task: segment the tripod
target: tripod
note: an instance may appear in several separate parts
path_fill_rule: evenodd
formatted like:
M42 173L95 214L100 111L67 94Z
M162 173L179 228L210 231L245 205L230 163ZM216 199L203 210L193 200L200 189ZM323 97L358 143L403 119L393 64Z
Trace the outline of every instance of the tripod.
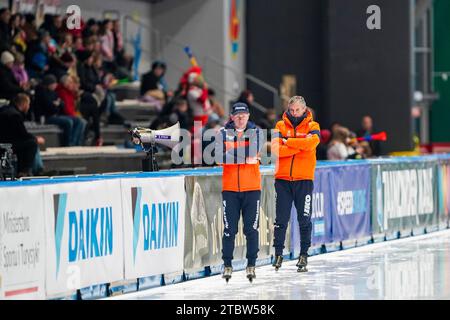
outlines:
M154 143L149 143L151 144L142 144L143 148L146 153L146 157L142 160L142 169L144 172L148 172L159 171L159 169L156 158L155 154L158 152Z

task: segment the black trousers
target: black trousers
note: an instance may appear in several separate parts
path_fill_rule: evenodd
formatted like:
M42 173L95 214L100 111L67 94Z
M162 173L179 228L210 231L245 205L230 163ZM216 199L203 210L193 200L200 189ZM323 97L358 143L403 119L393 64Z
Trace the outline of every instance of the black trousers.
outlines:
M17 157L18 163L18 167L17 169L19 173L29 173L33 166L33 164L36 154L38 146L37 141L33 138L31 138L26 140L18 142L13 143L13 150Z
M259 252L259 234L258 230L259 226L259 208L261 191L253 191L239 192L223 191L222 194L223 198L224 220L224 232L222 240L223 247L222 251L223 255L224 266L232 266L233 254L235 246L235 236L238 231L238 224L242 210L244 229L244 233L246 237L247 247L247 252L246 257L248 262L248 266L255 266L258 250Z
M313 180L290 181L277 179L275 180L276 202L276 218L274 232L274 239L275 255L282 255L286 234L286 230L290 219L292 204L294 202L297 212L297 218L299 223L300 235L300 255L306 255L311 244L311 237L312 225L311 221L312 205Z

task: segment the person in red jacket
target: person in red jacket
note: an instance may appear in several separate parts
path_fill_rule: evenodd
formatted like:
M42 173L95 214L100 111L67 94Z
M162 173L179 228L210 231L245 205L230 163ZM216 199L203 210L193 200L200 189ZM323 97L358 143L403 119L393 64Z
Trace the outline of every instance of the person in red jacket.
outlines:
M62 76L58 85L56 89L56 93L63 103L62 114L67 116L71 118L73 123L73 133L72 140L70 143L71 146L79 146L84 144L85 130L87 125L87 121L78 115L76 111L76 105L77 95L75 89L75 84L71 76L67 75Z
M232 106L231 119L219 132L216 137L215 157L218 162L223 164L222 188L224 229L222 241L223 246L222 253L224 264L223 278L228 282L232 273L232 263L235 240L235 236L238 230L238 222L242 211L244 226L244 232L247 243L247 266L246 271L247 277L251 282L255 275L255 266L259 247L258 243L259 237L258 229L259 225L259 211L261 191L261 175L259 169L258 153L260 148L259 137L259 130L254 123L248 121L250 115L248 106L243 103L237 103Z
M283 119L276 124L272 141L272 151L276 156L275 182L276 200L276 217L274 233L275 258L273 264L277 271L281 266L283 258L282 254L284 247L287 226L289 222L292 204L295 203L300 232L300 256L297 265L299 272L306 271L308 252L311 242L311 218L313 183L316 164L316 148L320 141L320 125L314 121L303 97L295 96L289 100L288 109L283 115Z

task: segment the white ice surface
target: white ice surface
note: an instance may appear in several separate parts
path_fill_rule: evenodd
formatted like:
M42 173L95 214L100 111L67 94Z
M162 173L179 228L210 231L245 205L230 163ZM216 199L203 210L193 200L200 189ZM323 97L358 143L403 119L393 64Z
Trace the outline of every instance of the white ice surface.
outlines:
M110 299L186 299L203 300L218 299L222 300L237 299L255 300L260 299L277 300L288 299L292 300L315 299L450 299L450 229L421 236L379 243L342 251L309 257L308 273L297 273L296 261L285 261L279 271L275 272L272 266L263 266L256 269L256 278L251 285L246 278L244 271L234 272L232 278L228 284L219 275L146 290L115 297Z

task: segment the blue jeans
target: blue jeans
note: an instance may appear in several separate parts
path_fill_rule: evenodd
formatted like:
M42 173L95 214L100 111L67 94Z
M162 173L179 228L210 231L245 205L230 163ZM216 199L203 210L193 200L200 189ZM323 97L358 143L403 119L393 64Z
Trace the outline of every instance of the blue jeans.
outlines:
M71 117L62 115L60 116L51 116L46 118L46 123L49 124L53 124L58 126L63 132L63 138L61 144L63 146L68 146L72 141L71 142L71 138L73 135L73 122Z
M40 151L39 146L36 151L36 153L32 167L32 171L34 175L35 175L41 172L44 168L43 162L40 153Z
M79 117L75 117L62 115L60 116L52 116L47 118L46 123L51 124L57 125L59 127L63 130L63 137L62 146L72 146L81 145L84 140L84 134L87 123L86 120Z
M73 125L73 130L71 140L69 143L70 146L78 146L83 145L84 141L85 134L85 130L87 125L87 121L84 119L80 117L71 117Z

